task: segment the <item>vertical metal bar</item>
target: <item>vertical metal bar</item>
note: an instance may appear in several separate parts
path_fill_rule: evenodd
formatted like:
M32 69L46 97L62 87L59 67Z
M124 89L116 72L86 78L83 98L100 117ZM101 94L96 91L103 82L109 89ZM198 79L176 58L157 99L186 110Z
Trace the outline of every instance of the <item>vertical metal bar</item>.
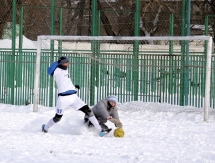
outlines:
M193 86L192 87L191 83L190 84L190 96L189 105L194 106L195 106L194 103L194 98L195 92L194 91L196 87L194 76L195 70L195 56L190 56L190 61L192 66L193 64L193 67L190 71L190 77L191 81L189 81L192 82L193 82Z
M55 33L55 1L57 0L51 0L51 32L50 30L51 35L54 35ZM50 84L49 88L50 86L49 99L49 106L52 106L53 104L53 88L54 90L53 85L53 78L50 78ZM51 46L50 44L51 53L50 60L51 58L51 63L54 62L54 40L51 40Z
M146 55L146 82L145 80L146 85L145 83L146 89L146 95L147 93L146 98L146 102L150 101L149 100L150 91L149 88L149 82L150 84L149 79L150 71L149 67L150 69L149 65L150 67L150 63L149 59L150 61L149 56L151 55Z
M170 22L169 26L170 32L169 30L170 34L169 32L170 36L174 36L174 14L170 14ZM171 55L173 51L173 42L171 39L169 42L169 49Z
M185 85L184 89L185 93L185 103L186 107L188 104L189 86L189 42L191 41L187 40L186 43L186 57L185 68L186 66L185 73ZM186 35L189 36L190 36L190 22L191 6L191 0L187 0L187 24L186 28L187 26L186 31L187 31Z
M91 59L91 71L90 88L90 105L94 105L95 95L95 88L96 72L96 63L94 59ZM97 31L97 19L96 21L97 15L97 0L92 0L92 21L91 28L92 26L91 31L92 31L91 35L93 36L96 36L97 32L96 29ZM95 58L96 43L97 42L93 40L91 43L91 46L93 54L93 58Z
M185 41L181 41L181 67L180 65L181 70L180 73L181 71L180 76L180 105L183 106L184 104L184 84L185 86L184 79L184 70L185 54ZM182 0L182 15L181 30L181 36L185 36L185 32L186 26L185 27L186 7L186 0Z
M154 102L156 89L156 73L157 65L156 67L157 64L156 63L157 59L156 61L156 56L154 55L152 55L152 59L151 64L152 68L151 66L152 72L151 77L150 81L151 80L150 84L151 82L151 86L152 98L152 102Z
M208 115L210 104L210 86L211 82L210 84L211 70L211 64L212 48L212 37L210 37L208 41L207 54L206 75L205 84L206 82L205 89L205 94L204 109L204 121L207 122L208 122L209 118L208 119Z
M200 84L198 96L199 97L198 100L199 106L201 106L202 100L201 100L204 93L203 94L204 89L203 91L202 87L204 83L205 85L204 81L205 82L203 77L201 76L203 76L205 72L203 71L204 67L203 69L204 66L203 61L204 63L203 59L204 61L203 57L204 58L203 56L199 56L199 65L201 65L199 68L199 80Z
M178 71L177 73L178 69L178 65L177 60L178 60L178 56L174 55L176 56L172 56L175 58L173 58L174 62L173 67L174 65L174 77L173 81L174 85L173 90L173 96L174 94L173 99L174 102L172 103L176 105L177 103L178 105L177 98L178 100L177 91L178 91L177 88L177 81Z
M3 52L0 52L0 67L1 71L0 78L0 95L1 99L0 97L0 103L2 103L3 99L2 93L3 83L3 75L5 70L4 70L3 66L3 62L2 55L3 57Z
M195 74L194 78L197 84L197 86L194 92L195 94L195 106L198 107L198 97L200 85L200 81L198 80L199 72L200 74L199 67L197 66L195 69L195 71L194 76ZM199 58L199 56L196 56L195 59L195 65L200 65L199 64L198 60Z
M198 72L199 75L198 76L199 82L199 87L197 97L198 95L198 105L197 103L198 107L200 107L200 103L201 91L201 84L200 83L202 82L201 79L201 69L203 68L199 67L198 68L199 71ZM198 65L201 65L201 58L203 57L198 57Z
M205 18L205 32L204 30L205 36L208 36L209 28L209 15L206 15ZM204 43L204 50L206 56L207 53L207 40L205 40Z
M10 80L11 86L11 104L14 104L14 93L15 89L14 86L15 82L14 84L15 80L15 57L16 41L16 11L17 3L16 5L17 1L15 0L13 0L12 9L12 52L11 63L12 61L11 68L11 75L10 73L11 79L10 77L11 82Z
M166 93L165 92L166 90L165 85L166 87L165 74L165 57L163 56L161 56L161 68L162 66L161 70L162 68L161 72L162 74L161 78L163 82L162 85L162 102L166 102L166 96L165 98Z
M138 74L139 64L138 60L139 52L139 41L135 40L134 42L133 49L133 67L132 65L133 69L132 75L133 81L133 88L134 100L137 101L138 99L139 82L139 72ZM134 26L134 36L139 36L140 32L140 7L141 3L140 5L140 0L136 0L135 12L134 23L135 21Z
M60 11L60 24L59 35L62 35L63 33L63 9L61 6ZM58 43L58 51L61 55L62 53L62 40L59 40Z
M1 97L0 102L3 103L4 101L4 95L3 97L4 93L3 94L4 91L4 86L3 88L4 82L5 79L7 79L2 77L5 76L5 72L6 70L5 69L3 59L4 61L4 52L1 52L0 55L1 62L0 63L1 67L0 68L2 71L2 73L0 75L0 95Z
M30 70L27 72L29 73L28 78L29 85L28 90L28 98L31 99L32 91L31 91L33 88L33 81L34 83L33 77L33 73L31 73L34 69L33 60L34 62L34 55L35 54L31 53L30 61L29 65L30 63Z
M101 98L101 93L100 88L101 86L100 81L100 77L99 72L100 74L101 69L99 65L99 61L97 60L100 60L100 41L96 41L96 49L95 49L97 61L96 62L96 78L97 94L97 103ZM96 23L97 29L96 35L99 36L100 34L100 11L97 11L97 17L96 21L97 19Z
M169 82L168 89L168 93L171 94L173 93L173 60L172 56L173 52L173 41L171 41L173 40L169 41L169 56L170 54L169 59ZM172 14L170 14L170 28L169 26L170 32L170 36L173 36L174 34L174 15Z
M21 104L20 102L21 100L19 99L21 99L20 95L22 94L21 90L22 89L18 90L19 86L21 88L23 86L22 81L22 64L23 66L22 62L22 58L23 52L22 53L23 45L22 47L23 43L23 26L24 10L24 6L22 6L20 12L20 21L19 36L19 53L17 66L18 66L16 70L17 71L16 76L16 87L17 93L16 91L17 97L16 96L17 100L18 103L16 104Z
M111 75L110 70L110 66L108 63L107 68L108 72L107 83L107 94L105 95L109 95L108 94L110 91L109 92L111 84L110 83L110 78L111 80L110 73ZM107 55L107 60L109 64L110 60L109 62L110 59L110 55Z
M167 63L168 61L167 57L164 55L164 79L165 83L164 81L165 85L165 89L164 90L166 102L170 103L169 102L168 93L167 89L168 87L168 83L167 76L166 72L169 72L167 70L167 66L165 66L169 64Z
M26 62L26 57L28 54L28 52L25 52L24 55L23 59L22 57L23 65L23 73L22 71L23 75L22 73L23 79L23 83L22 92L27 92L25 91L26 87L26 71L27 67ZM25 99L26 93L22 95L22 98Z
M214 67L215 69L215 64L214 57L212 57L213 66L211 67L213 67L211 71L212 71L211 75L212 74L211 82L211 86L213 84L214 85L215 76ZM215 104L214 100L215 94L213 91L213 95L211 99L210 97L212 103L210 103L212 108L215 108Z
M148 59L149 63L148 61L149 68L148 71L149 71L148 86L148 96L149 94L148 98L149 102L151 102L152 96L152 88L151 90L152 86L152 79L153 71L152 62L152 58L153 58L151 54L150 53L148 57L149 61Z
M125 96L123 94L125 90L124 84L125 82L125 78L122 78L121 84L121 88L120 95L121 93L120 100L121 98L121 103L125 102L123 97ZM125 65L124 67L125 61L126 54L125 54L120 57L122 57L121 68L122 66L122 71L125 72L126 72L125 69Z
M178 76L177 89L178 87L177 92L177 104L180 105L181 105L181 98L180 100L181 94L181 90L180 81L181 83L180 77L182 76L181 73L182 75L181 70L182 72L181 63L181 55L179 55L177 59L178 69L179 73L178 71Z
M51 0L51 35L54 35L55 31L55 1L57 0ZM53 44L51 44L51 49L53 49Z

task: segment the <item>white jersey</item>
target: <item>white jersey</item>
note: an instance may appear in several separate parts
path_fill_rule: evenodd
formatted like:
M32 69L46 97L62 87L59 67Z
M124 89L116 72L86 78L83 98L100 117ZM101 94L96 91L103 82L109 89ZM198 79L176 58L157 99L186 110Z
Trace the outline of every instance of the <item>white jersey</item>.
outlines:
M68 68L67 70L63 70L63 69L57 67L54 72L54 75L53 75L57 85L58 89L58 93L62 93L70 90L76 90L76 89L72 82L70 78L70 76L68 72Z
M84 101L83 101L75 94L76 90L75 87L72 82L69 75L68 70L64 70L60 68L57 67L55 70L55 68L58 64L59 63L55 62L49 67L48 72L48 74L54 77L55 80L58 88L58 93L62 93L61 94L59 97L58 95L56 110L56 114L61 115L63 115L65 109L69 106L76 110L78 110L82 108L86 105ZM101 131L101 127L98 122L94 115L93 117L92 115L89 119L97 129L100 133ZM45 130L48 130L51 126L55 124L56 122L55 123L52 117L45 127ZM66 94L69 92L73 92L72 94ZM62 95L63 93L64 95L63 97ZM54 74L53 72L54 70Z

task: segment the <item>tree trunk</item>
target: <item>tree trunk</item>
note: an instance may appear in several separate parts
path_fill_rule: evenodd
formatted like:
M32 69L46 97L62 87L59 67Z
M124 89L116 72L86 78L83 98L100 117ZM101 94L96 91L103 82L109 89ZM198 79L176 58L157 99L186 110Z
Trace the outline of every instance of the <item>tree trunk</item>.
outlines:
M98 4L98 8L101 12L101 20L103 24L105 31L108 37L109 36L116 36L115 32L112 30L111 24L108 19L108 18L105 14L105 12L104 12L102 7L99 1L97 2Z

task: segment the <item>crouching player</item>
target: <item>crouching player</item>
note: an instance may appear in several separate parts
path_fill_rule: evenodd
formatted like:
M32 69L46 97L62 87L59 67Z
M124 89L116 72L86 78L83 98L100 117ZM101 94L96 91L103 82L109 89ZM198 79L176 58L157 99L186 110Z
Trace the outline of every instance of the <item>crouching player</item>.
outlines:
M109 130L112 128L107 128L109 127L105 124L108 120L109 121L115 124L116 127L121 128L122 128L122 124L119 119L118 110L116 105L117 101L118 101L116 96L112 95L108 97L104 99L103 99L100 101L92 108L93 112L97 119L100 125L103 130ZM93 125L89 120L89 116L87 115L85 115L84 119L88 126L89 127L93 126Z

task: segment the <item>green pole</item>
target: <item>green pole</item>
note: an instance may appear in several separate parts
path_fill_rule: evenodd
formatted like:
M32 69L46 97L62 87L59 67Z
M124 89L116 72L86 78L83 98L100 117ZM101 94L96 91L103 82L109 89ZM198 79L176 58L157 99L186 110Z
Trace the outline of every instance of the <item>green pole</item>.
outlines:
M91 71L90 88L90 105L94 105L95 95L95 88L96 72L96 63L94 59L92 59L91 62ZM92 36L96 36L97 34L97 19L96 21L97 17L97 0L92 0L92 19L91 30L91 34ZM93 58L95 58L96 54L96 41L93 40L91 43L91 46Z
M100 84L100 78L101 80L99 73L100 75L99 71L100 73L100 66L99 61L95 61L96 65L95 66L95 72L96 78L95 78L96 80L94 86L96 86L98 88L97 91L98 92L97 95L97 100L98 102L101 98L100 91L101 90L100 87L101 89ZM99 36L100 34L100 14L101 14L99 10L97 10L96 26L97 30L96 31L96 35ZM100 59L100 42L101 41L97 40L95 42L95 49L94 47L95 51L94 52L97 59Z
M189 39L187 42L186 40L186 60L185 64L186 62L185 68L186 66L185 73L185 88L184 86L185 94L185 104L187 107L188 103L189 87L189 41L190 43ZM190 36L190 22L191 6L191 0L187 0L187 20L186 31L187 31L186 35L189 36Z
M180 78L180 105L183 106L184 106L184 84L185 86L184 79L184 70L185 62L184 64L185 60L185 41L181 41L181 63ZM185 24L186 8L186 0L182 0L182 15L181 30L181 36L185 36L185 31L186 27Z
M63 33L63 9L61 6L60 11L60 24L59 35L62 35ZM58 51L61 55L62 53L62 41L61 39L58 43Z
M19 27L20 25L19 32L19 52L23 51L22 50L23 40L23 22L24 12L24 8L22 5L20 12L20 22Z
M17 63L16 74L16 87L21 87L22 85L22 57L23 41L23 23L24 11L24 7L22 6L20 10L20 16L19 31L19 53L18 60L19 62ZM19 99L20 95L21 91L19 94L18 90L18 88L16 93L19 100L20 98ZM21 102L17 103L20 104L20 103Z
M16 2L17 4L16 0L13 0L12 9L12 52L11 63L12 61L11 68L11 76L10 81L11 79L10 83L11 81L11 104L15 104L14 101L14 96L15 88L14 86L15 82L14 84L15 78L15 56L16 40L16 10L17 6Z
M209 15L206 15L205 20L205 35L208 36L209 31L208 27L209 29ZM204 45L204 49L205 55L206 57L207 51L207 41L203 42L206 43Z
M133 70L132 75L133 73L132 77L133 76L132 78L133 82L133 87L132 91L133 89L134 100L137 101L138 99L139 82L139 77L138 73L140 72L138 72L139 66L138 60L139 50L139 41L135 40L134 42L133 49L133 64L132 68ZM140 0L136 0L135 12L134 23L134 36L139 36L140 34Z
M169 25L170 32L169 30L170 34L169 32L170 36L174 36L174 14L170 14L170 27ZM169 41L169 51L171 55L173 52L173 41L171 41L173 40Z
M51 3L51 32L50 30L51 35L54 35L55 33L55 0L52 0ZM53 104L53 88L54 90L53 85L53 78L50 78L50 91L49 95L50 93L49 100L49 106L52 106ZM50 61L51 63L54 62L54 40L51 40L51 44L50 46L51 52Z
M51 3L51 35L54 35L55 34L54 30L55 32L55 0L52 0ZM54 50L53 46L54 47L52 43L51 46Z
M169 87L168 91L169 89L169 94L172 94L173 90L172 92L173 88L173 73L172 75L173 71L173 60L172 56L173 52L173 41L170 41L169 44L169 53L170 57L169 66L170 70L169 71ZM170 32L170 36L174 36L174 14L170 14L170 28L169 26Z
M97 23L96 25L97 29L96 33L98 37L100 34L100 11L97 11L97 17L96 21L97 19L96 23ZM96 83L95 83L98 88L99 86L100 81L99 76L99 63L100 62L96 61ZM100 58L99 53L100 55L100 41L98 41L100 40L96 41L96 45L94 46L96 46L95 51L96 58L98 59Z

